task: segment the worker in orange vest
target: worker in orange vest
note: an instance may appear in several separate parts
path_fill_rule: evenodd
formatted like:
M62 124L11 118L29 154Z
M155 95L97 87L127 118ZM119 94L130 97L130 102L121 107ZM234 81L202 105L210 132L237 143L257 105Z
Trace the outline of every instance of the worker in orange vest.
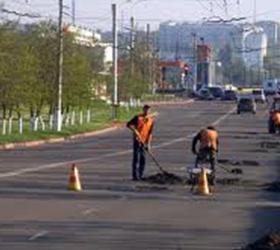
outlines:
M152 132L154 124L153 118L150 112L151 107L148 105L144 105L143 109L143 113L137 115L130 120L127 124L128 128L133 131L133 150L132 173L132 179L135 181L143 179L144 172L145 168L146 159L145 158L145 150L150 150L152 137Z
M218 137L218 133L214 127L209 125L206 129L202 129L194 138L192 144L192 152L196 155L197 155L195 164L195 168L197 168L199 163L204 161L207 160L210 162L211 168L212 171L215 172L216 156L217 151L218 153L219 142ZM200 143L199 150L197 153L196 146L199 140Z
M280 112L274 111L272 114L272 119L276 127L279 128L280 126Z

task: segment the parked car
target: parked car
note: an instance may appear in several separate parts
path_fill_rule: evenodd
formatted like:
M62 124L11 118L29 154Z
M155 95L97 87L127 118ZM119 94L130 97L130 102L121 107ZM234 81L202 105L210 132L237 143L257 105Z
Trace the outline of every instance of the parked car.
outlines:
M268 123L268 131L271 135L272 134L276 133L276 131L280 132L280 126L275 123L280 117L280 97L277 96L273 98L273 102L271 107L270 109Z
M237 106L237 114L240 114L242 112L250 112L254 114L256 114L256 104L255 100L251 97L241 97L238 99Z
M256 102L258 102L265 103L267 100L265 93L263 89L254 89L256 90L252 90L252 95Z
M214 87L208 87L208 88L210 92L213 96L214 98L219 99L219 98L222 99L224 95L224 92L222 88L217 86L212 86Z
M237 95L235 91L231 90L226 90L225 89L224 94L222 98L222 100L237 100Z
M215 99L211 93L208 88L203 88L199 90L196 94L197 97L202 100L211 100Z

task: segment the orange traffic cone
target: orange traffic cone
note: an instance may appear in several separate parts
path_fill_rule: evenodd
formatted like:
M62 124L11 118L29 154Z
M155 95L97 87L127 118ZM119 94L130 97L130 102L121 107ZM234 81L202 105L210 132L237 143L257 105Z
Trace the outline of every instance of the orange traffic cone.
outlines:
M71 168L70 177L69 176L68 190L77 191L81 191L82 189L80 181L78 168L77 168L75 164L73 164Z
M209 189L207 175L206 170L207 169L203 168L202 167L201 172L199 175L198 182L198 188L197 193L201 195L210 195L210 193Z

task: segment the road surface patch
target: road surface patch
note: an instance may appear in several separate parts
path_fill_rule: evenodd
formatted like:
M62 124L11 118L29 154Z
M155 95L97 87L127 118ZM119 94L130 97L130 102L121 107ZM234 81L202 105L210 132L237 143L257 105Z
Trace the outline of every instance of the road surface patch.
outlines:
M244 165L249 166L259 166L260 164L259 162L252 160L239 160L223 159L218 159L218 163L223 164L234 166L242 166Z
M157 173L159 174L152 175L145 178L144 181L145 181L149 183L161 184L161 185L165 184L174 185L179 184L184 185L188 182L186 180L181 177L174 174L168 173L169 174L161 173Z

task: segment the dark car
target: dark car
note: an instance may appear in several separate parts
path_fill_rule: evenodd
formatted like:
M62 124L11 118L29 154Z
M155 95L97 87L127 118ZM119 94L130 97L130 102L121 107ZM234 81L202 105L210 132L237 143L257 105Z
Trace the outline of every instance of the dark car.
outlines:
M203 88L205 89L201 89L197 92L196 96L201 100L213 100L214 98L212 94L211 93L208 88Z
M223 98L224 94L224 92L222 88L220 87L208 87L209 90L212 96L217 99L219 98Z
M225 90L224 92L224 96L223 94L222 100L230 100L228 101L233 100L237 100L237 95L235 91L231 90Z
M250 112L254 114L256 113L256 104L254 99L249 97L243 97L239 98L237 105L237 113L240 114L242 112Z

